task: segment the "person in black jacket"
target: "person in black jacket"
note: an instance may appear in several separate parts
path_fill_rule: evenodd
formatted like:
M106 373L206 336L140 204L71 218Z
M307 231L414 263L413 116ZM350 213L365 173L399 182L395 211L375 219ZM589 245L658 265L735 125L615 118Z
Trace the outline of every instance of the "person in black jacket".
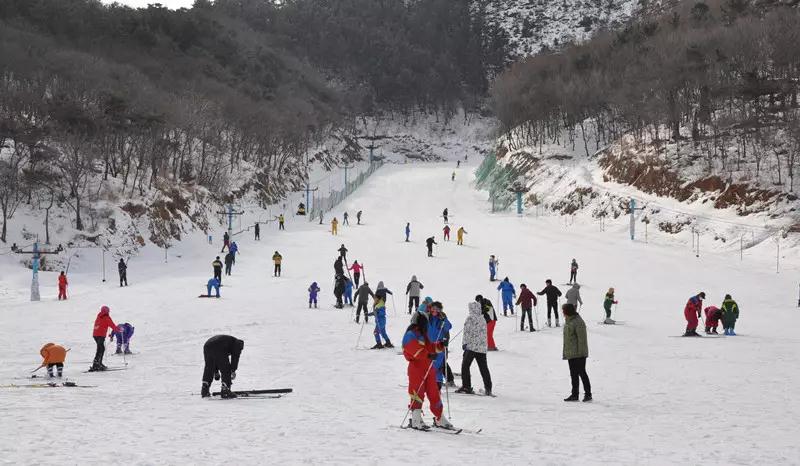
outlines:
M429 257L433 257L433 245L437 244L434 237L429 237L426 241L428 258Z
M203 350L204 359L205 363L202 382L201 396L206 397L210 396L210 386L212 382L212 378L221 380L222 385L221 390L221 398L235 398L236 394L231 391L232 380L235 379L241 353L243 349L244 342L232 336L226 335L216 335L207 340L204 345Z
M232 266L234 262L234 255L232 252L228 252L225 257L224 259L225 267L225 274L230 277L232 270Z
M121 257L118 266L119 277L120 283L120 287L122 287L124 281L124 286L128 286L127 277L127 266L123 259Z
M216 259L212 262L213 272L213 277L217 279L218 279L220 286L222 285L222 270L223 264L219 256L216 256Z
M558 299L562 294L558 288L552 285L552 280L547 279L545 288L536 294L539 295L546 295L547 307L547 323L548 327L551 327L551 310L555 317L556 327L560 327L559 320Z
M335 261L334 263L335 275L345 275L343 261L341 254Z
M346 245L342 244L338 251L339 252L341 257L346 261L346 254L348 250L345 246Z
M336 298L336 303L335 308L339 309L343 308L343 295L345 290L346 284L345 277L341 274L337 274L335 278L335 283L333 292Z
M260 227L259 223L256 222L254 227L255 233L255 240L260 240Z

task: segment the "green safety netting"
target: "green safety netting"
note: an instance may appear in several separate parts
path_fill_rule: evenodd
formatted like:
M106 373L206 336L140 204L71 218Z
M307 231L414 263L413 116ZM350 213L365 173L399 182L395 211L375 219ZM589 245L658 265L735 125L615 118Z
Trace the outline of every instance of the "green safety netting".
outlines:
M517 178L517 174L515 170L509 166L498 164L497 159L494 153L490 153L476 170L476 187L480 189L486 189L489 193L489 199L492 203L492 207L493 211L498 211L507 210L515 201L515 194L509 190L513 183Z
M348 181L347 185L342 190L332 190L328 196L314 196L310 207L308 210L308 221L319 220L320 215L330 211L344 200L366 181L375 171L384 164L381 162L372 162L366 171L362 172L351 181Z

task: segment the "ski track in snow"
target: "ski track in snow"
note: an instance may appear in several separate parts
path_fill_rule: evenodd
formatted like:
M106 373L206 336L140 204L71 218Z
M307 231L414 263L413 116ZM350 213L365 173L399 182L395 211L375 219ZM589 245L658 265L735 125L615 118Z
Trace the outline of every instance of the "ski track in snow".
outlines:
M363 209L365 226L340 226L340 236L331 237L328 227L290 216L285 233L264 227L260 243L248 236L235 237L241 249L232 277L223 278L222 300L198 300L220 247L186 240L180 260L131 262L129 288L117 288L113 276L105 285L76 273L71 278L71 300L55 302L54 274L41 274L43 302L26 304L30 271L4 268L0 318L0 377L5 385L38 365L40 345L51 340L69 347L65 375L93 389L0 389L1 461L8 464L94 464L123 458L128 464L255 463L308 464L406 464L411 455L446 464L797 464L800 460L795 421L800 414L795 388L800 381L797 371L800 314L795 307L797 264L786 264L778 276L769 257L743 263L710 253L698 260L682 248L629 242L625 234L592 231L592 225L573 224L567 229L559 218L520 218L510 214L489 214L485 194L471 189L472 165L459 168L455 183L449 180L454 163L383 167L331 216ZM561 360L561 329L519 333L517 319L500 319L495 333L500 352L488 354L496 398L449 395L452 422L461 428L484 428L480 435L446 436L389 428L400 423L406 410L406 361L393 350L356 351L359 326L352 321L352 308L332 309L332 263L342 242L349 248L348 258L363 263L371 286L382 280L396 295L388 301L388 333L399 346L407 321L403 292L412 273L426 286L423 292L443 302L456 331L461 330L467 304L478 292L496 300L496 284L488 283L488 254L500 258L499 276L541 290L545 277L564 284L571 258L577 257L590 351L587 367L596 401L569 405L560 400L570 392L567 363ZM234 389L294 387L294 393L279 399L210 402L199 398L203 342L216 333L229 333L246 341ZM704 341L667 337L682 333L684 302L702 289L716 306L729 291L741 306L740 337ZM110 305L115 323L130 322L137 327L126 371L83 375L95 351L91 331L96 312L102 304ZM601 326L603 293L611 285L617 289L621 326ZM441 211L448 206L456 228L466 227L465 248L441 240ZM306 289L313 280L321 284L320 309L308 310ZM271 254L277 249L284 257L282 278L272 278ZM426 259L424 237L437 234L436 259ZM451 366L460 373L460 336L452 343ZM364 329L359 346L372 346L372 322ZM124 363L108 344L107 366ZM411 221L412 243L402 241L405 221ZM476 365L472 365L473 387L483 387ZM539 307L539 323L547 321L542 302Z

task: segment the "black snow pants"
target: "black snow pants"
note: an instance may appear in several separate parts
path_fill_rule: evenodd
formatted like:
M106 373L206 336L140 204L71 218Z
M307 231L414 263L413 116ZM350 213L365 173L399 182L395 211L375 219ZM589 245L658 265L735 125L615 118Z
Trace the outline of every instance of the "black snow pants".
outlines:
M364 314L365 322L368 322L368 317L367 315L368 311L367 306L367 302L365 302L359 301L357 306L356 315L356 322L358 322L361 311L363 308Z
M420 300L420 296L409 296L408 311L409 315L410 314L419 307Z
M492 383L490 374L487 363L487 357L485 353L481 353L465 350L462 361L461 374L463 387L472 388L471 381L470 367L474 359L477 362L483 381L485 391L491 391L492 387Z
M524 330L524 323L526 315L527 315L530 329L533 329L533 325L532 310L531 308L525 308L523 307L522 309L520 327L521 330Z
M220 267L214 267L214 278L218 279L220 283L220 286L222 283L222 268Z
M552 302L548 301L547 304L547 316L548 320L551 319L551 310L556 320L560 319L559 318L557 300L556 302Z
M586 358L584 357L569 359L568 361L571 379L572 395L577 396L579 393L579 378L583 385L585 395L591 395L591 386L590 381L586 372Z
M96 353L93 361L94 365L101 365L103 361L103 357L105 352L105 336L93 336L96 344Z
M231 368L229 356L225 351L212 346L204 345L203 351L205 364L202 381L210 386L215 372L220 372L222 382L224 387L230 388L232 383L231 378Z

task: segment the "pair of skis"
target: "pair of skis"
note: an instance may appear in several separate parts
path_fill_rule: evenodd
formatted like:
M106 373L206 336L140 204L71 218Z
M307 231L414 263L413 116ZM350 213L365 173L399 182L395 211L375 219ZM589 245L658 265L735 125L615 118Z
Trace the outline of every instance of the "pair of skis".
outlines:
M410 419L407 424L403 426L397 427L402 430L412 430L422 432L433 432L445 434L450 435L458 435L463 433L468 434L472 434L476 435L481 433L482 429L473 430L461 428L453 427L445 427L434 425L421 429L413 428Z
M270 389L254 390L232 391L238 397L234 399L274 399L281 398L283 395L294 392L292 388L282 388L280 389ZM211 392L212 399L222 399L220 396L221 392ZM212 398L217 397L219 398Z
M74 382L70 381L66 381L62 382L52 382L29 384L14 384L4 385L0 386L0 388L96 388L96 386L80 385Z

